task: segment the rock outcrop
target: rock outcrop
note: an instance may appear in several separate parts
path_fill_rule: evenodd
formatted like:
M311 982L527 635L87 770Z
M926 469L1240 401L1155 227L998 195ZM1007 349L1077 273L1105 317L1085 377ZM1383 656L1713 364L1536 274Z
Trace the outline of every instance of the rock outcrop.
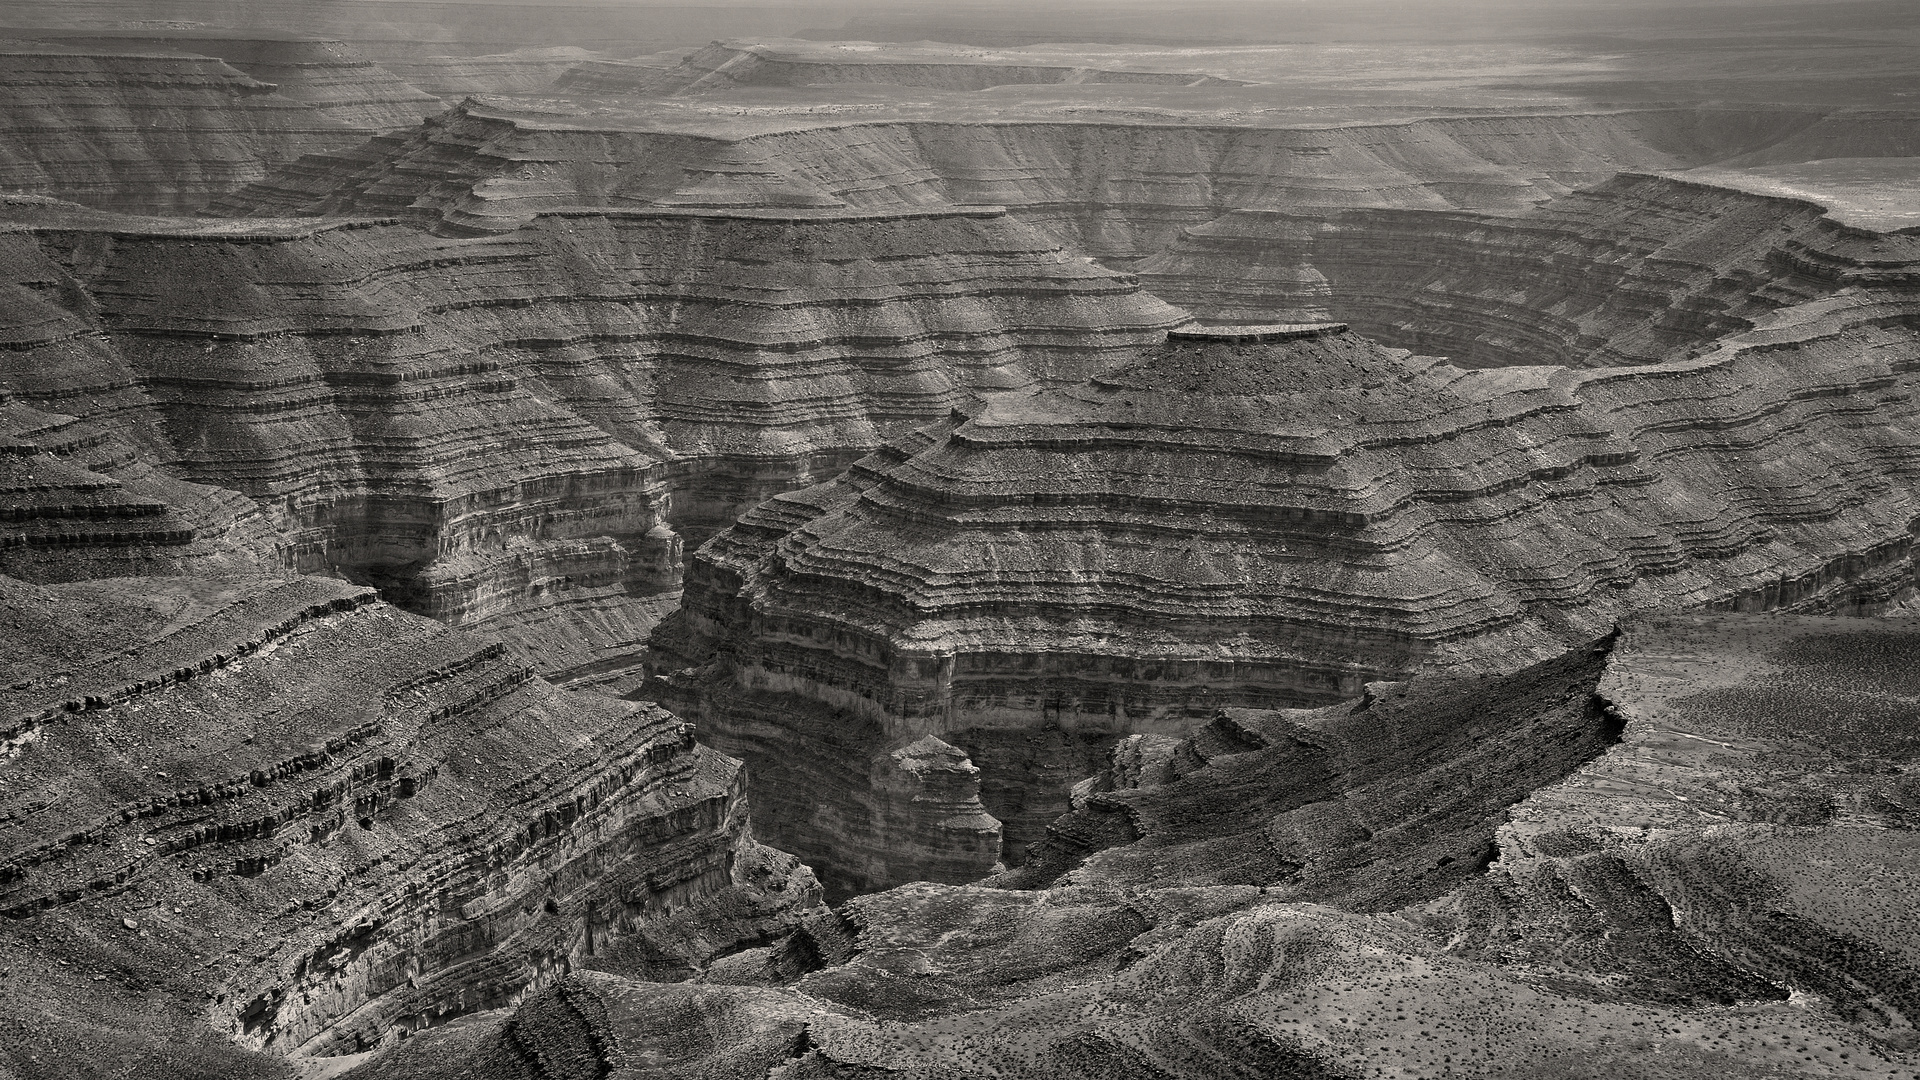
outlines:
M1788 108L1682 108L1435 117L1292 128L1191 121L1148 125L1037 110L976 122L923 115L858 119L805 113L681 115L638 104L631 111L562 97L528 101L473 99L414 132L375 140L351 152L307 158L219 203L219 212L236 215L342 212L418 214L453 228L509 229L554 206L642 206L715 183L750 184L870 210L937 205L1000 205L1084 255L1125 262L1151 256L1180 240L1184 228L1202 226L1234 210L1264 210L1323 217L1351 208L1516 211L1627 170L1685 169L1779 140L1819 118L1819 111Z
M505 1006L577 969L601 967L651 979L687 977L726 953L789 931L819 895L805 867L751 840L738 763L695 745L690 727L656 708L552 689L511 648L379 604L370 590L315 578L242 580L182 576L108 579L44 587L0 577L0 626L7 638L4 751L0 755L0 908L6 967L35 979L0 982L14 1026L0 1062L20 1075L41 1075L39 1034L53 1030L99 1076L139 1061L150 1072L156 1045L175 1044L180 1072L244 1072L243 1048L316 1058L358 1052L471 1011Z
M600 677L629 660L678 585L682 535L698 541L768 494L827 478L886 439L962 404L978 390L1071 380L1124 356L1185 317L1114 273L1062 255L1053 241L989 208L885 214L675 208L550 214L509 235L446 239L394 221L155 222L15 199L5 243L16 294L7 384L21 401L92 427L128 423L171 476L245 493L282 537L282 559L295 570L338 572L381 587L406 607L453 623L494 625L537 647L545 671Z
M43 42L79 50L120 52L147 55L172 54L216 59L272 87L278 95L302 103L321 115L368 134L415 126L424 118L443 112L447 103L409 83L344 41L277 37L251 38L243 36L196 37L190 34L147 35L58 35L41 38Z
M481 1063L503 1076L515 1060L571 1061L616 1079L674 1072L712 1077L1222 1077L1413 1075L1706 1078L1762 1075L1903 1077L1915 1069L1920 955L1912 910L1915 620L1719 615L1634 620L1622 635L1506 677L1429 677L1370 686L1364 699L1316 710L1226 710L1187 740L1132 739L1049 836L1052 878L956 885L914 884L848 902L838 925L817 920L771 952L755 977L738 968L702 984L644 985L592 974L573 977L522 1008L423 1035L353 1078L453 1078ZM811 971L778 964L804 955Z
M845 798L845 773L929 734L967 751L982 772L982 803L1005 824L1011 858L1062 808L1065 784L1089 774L1107 742L1124 734L1181 734L1220 706L1305 704L1356 695L1366 682L1439 669L1504 670L1601 634L1627 611L1657 607L1875 612L1910 595L1919 449L1908 429L1920 353L1909 291L1857 290L1776 310L1692 361L1599 370L1535 367L1469 371L1378 346L1338 325L1175 331L1164 348L1075 388L1008 393L891 444L832 483L771 498L701 550L690 567L681 611L658 632L655 692L698 723L728 752L793 773L755 796L786 810L769 827L777 842L812 858L850 840L796 810ZM806 751L832 731L839 771L806 779Z
M0 193L47 195L106 209L143 213L189 213L305 154L351 148L377 132L412 126L445 108L442 102L405 83L341 43L283 40L77 37L6 43L0 51Z
M1341 319L1389 344L1447 357L1460 366L1487 367L1551 363L1593 367L1654 362L1695 356L1726 335L1751 329L1758 317L1785 306L1847 289L1903 286L1920 247L1907 235L1887 235L1838 222L1815 202L1759 195L1673 177L1627 174L1516 214L1357 210L1319 217L1293 212L1237 211L1191 230L1167 252L1139 264L1143 285L1207 318L1241 322L1271 317Z
M364 140L369 130L325 115L217 59L179 54L141 55L11 43L0 57L0 191L54 196L99 207L139 212L181 213L196 210L214 197L264 177L270 165L288 162L305 153L348 148Z

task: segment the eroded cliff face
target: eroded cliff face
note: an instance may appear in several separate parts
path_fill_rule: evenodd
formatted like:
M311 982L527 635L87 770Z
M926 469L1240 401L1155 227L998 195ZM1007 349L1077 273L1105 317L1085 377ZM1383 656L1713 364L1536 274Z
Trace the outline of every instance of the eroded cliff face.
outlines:
M513 649L380 604L370 590L311 577L223 581L175 575L36 586L1 577L9 651L0 800L8 824L0 884L8 967L37 972L31 988L11 979L0 990L34 1033L75 1026L83 1068L102 1075L153 1046L116 1045L114 1033L132 1026L197 1049L203 1070L222 1058L205 1035L218 1032L243 1048L314 1057L354 1052L467 1012L506 1005L578 968L604 966L649 978L684 978L725 953L784 931L816 901L817 887L802 865L751 840L738 763L694 744L691 728L658 708L552 689ZM22 1075L46 1075L26 1057L45 1048L28 1036L8 1039L7 1065Z
M379 586L405 607L452 623L496 626L536 646L544 670L596 677L619 671L678 587L681 553L767 494L826 479L888 437L956 407L980 390L1069 380L1116 361L1185 317L1119 275L1063 255L1052 241L992 210L884 214L727 211L705 208L549 215L507 236L440 238L392 221L165 224L16 199L17 229L5 236L17 294L8 380L22 400L88 425L131 424L168 474L245 493L279 534L287 566L339 572Z
M1380 347L1338 326L1174 332L1164 349L1071 389L1010 392L895 442L830 484L769 499L695 556L680 612L658 633L655 692L710 730L717 744L782 774L756 797L790 809L771 827L783 846L823 859L847 836L798 812L801 804L845 802L848 772L929 735L973 754L987 811L1003 821L1011 859L1064 806L1064 784L1091 773L1103 742L1125 734L1179 734L1220 706L1302 704L1356 695L1366 682L1429 669L1504 670L1604 633L1624 613L1649 608L1874 612L1911 594L1915 451L1906 417L1920 355L1910 291L1893 282L1782 308L1688 362L1592 370L1540 367L1471 371ZM840 765L817 773L803 751L830 729Z
M1772 144L1820 120L1822 111L1794 109L1660 109L1427 118L1295 128L1186 123L1146 124L1035 116L967 123L928 118L855 122L780 114L736 120L600 109L590 122L559 125L529 105L567 108L567 99L518 104L504 100L469 100L416 131L375 140L349 153L309 157L219 203L221 213L244 215L329 212L414 213L449 230L516 228L533 214L555 206L643 206L718 182L752 184L790 199L827 199L868 210L953 203L1002 205L1082 254L1124 262L1156 254L1196 227L1235 210L1265 210L1322 218L1353 208L1517 210L1630 169L1686 168Z
M1913 620L1704 615L1631 620L1623 633L1506 677L1428 677L1371 686L1363 699L1314 710L1224 710L1188 739L1135 738L1122 745L1047 838L1050 862L972 886L919 883L859 898L770 951L756 976L740 966L700 984L645 985L599 975L576 976L517 1011L422 1035L356 1079L453 1077L480 1064L509 1076L516 1061L571 1061L583 1076L642 1077L663 1069L714 1077L1003 1076L1150 1077L1428 1075L1706 1078L1725 1075L1904 1076L1915 1067L1916 926L1912 910L1912 657L1920 639Z
M233 36L201 37L179 33L164 35L93 35L64 34L42 37L44 43L73 50L214 58L269 85L280 96L300 102L321 115L369 134L412 126L446 108L446 102L410 84L345 41Z
M304 154L348 149L375 132L414 125L442 104L367 61L325 42L174 41L141 49L125 40L76 38L70 42L8 43L0 66L0 191L53 196L101 208L143 213L189 213ZM190 51L196 43L210 50L206 56ZM234 63L219 58L230 50Z
M1900 286L1912 275L1913 240L1843 225L1813 202L1757 195L1674 177L1628 174L1512 215L1371 210L1316 217L1295 212L1236 211L1189 231L1170 250L1139 265L1143 284L1204 318L1251 322L1276 317L1339 319L1382 341L1474 367L1556 364L1593 367L1654 362L1696 356L1727 335L1751 329L1762 314L1846 289Z
M0 720L0 972L0 1001L10 1021L0 1066L14 1076L286 1076L285 1060L356 1054L473 1011L501 1007L590 966L650 979L688 978L738 950L759 948L816 910L820 888L801 863L752 840L739 762L695 744L691 727L658 707L554 688L520 647L392 608L366 586L288 572L319 523L229 487L179 480L181 447L226 448L234 461L308 470L278 475L317 485L394 439L326 443L359 408L395 410L381 433L442 431L378 394L398 385L397 401L462 398L462 387L299 367L287 342L201 330L202 363L153 368L137 334L115 333L90 293L30 230L0 236L8 272L7 393L0 397ZM279 432L257 436L170 411L174 400L259 418L312 410ZM208 387L218 345L284 349L222 389ZM113 242L165 239L166 228L62 235L106 262ZM479 389L496 424L546 417L495 387ZM259 247L314 236L299 228L249 234ZM602 528L619 497L590 486ZM415 459L430 476L471 451ZM550 500L566 480L519 483ZM102 215L32 203L76 223ZM322 441L267 455L301 433ZM193 225L179 224L176 239L203 243ZM655 525L672 571L671 530Z

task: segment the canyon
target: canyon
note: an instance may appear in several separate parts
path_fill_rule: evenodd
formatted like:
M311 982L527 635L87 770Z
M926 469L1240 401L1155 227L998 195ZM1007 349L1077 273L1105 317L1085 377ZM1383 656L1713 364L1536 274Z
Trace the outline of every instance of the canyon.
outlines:
M1474 44L1164 41L1130 13L1107 44L844 40L818 14L679 9L648 34L591 5L384 5L380 21L287 7L272 33L193 0L150 27L108 0L52 16L0 4L0 665L0 1076L515 1077L1160 1076L1908 1076L1915 1058L1912 686L1920 305L1920 114L1898 98L1917 29L1869 4L1804 45L1701 14L1674 46L1503 27ZM950 17L1018 35L1046 18L960 9ZM1674 82L1678 55L1714 88Z
M358 1077L451 1077L476 1067L498 1076L1223 1076L1906 1076L1912 1071L1914 963L1911 729L1913 619L1724 614L1645 617L1552 660L1503 676L1430 676L1374 685L1363 699L1317 709L1225 709L1184 740L1143 734L1121 744L1047 836L1045 856L1019 876L959 885L916 883L850 900L813 969L795 978L777 969L650 987L586 972L510 1011L427 1032Z

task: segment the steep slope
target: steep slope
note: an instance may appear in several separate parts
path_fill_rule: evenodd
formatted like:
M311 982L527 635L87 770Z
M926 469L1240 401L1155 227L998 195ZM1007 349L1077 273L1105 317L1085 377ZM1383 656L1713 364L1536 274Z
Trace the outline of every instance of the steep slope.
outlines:
M1050 837L1075 864L1044 889L918 883L848 902L838 926L818 920L772 951L755 977L737 968L702 985L659 986L594 975L574 977L517 1009L422 1035L351 1075L357 1080L452 1078L478 1066L508 1077L516 1060L577 1061L606 1077L996 1077L1154 1078L1432 1076L1519 1078L1907 1077L1916 1067L1920 927L1908 902L1916 874L1912 660L1920 651L1915 620L1718 615L1636 620L1619 637L1503 678L1428 677L1371 687L1365 699L1316 710L1227 710L1188 740L1131 739ZM564 1002L582 1022L554 1024Z
M364 140L370 128L329 116L214 58L173 53L143 55L10 43L0 53L0 191L56 196L100 207L132 211L174 213L193 211L217 196L263 177L271 165L292 161L301 154L351 147Z
M988 208L893 214L683 208L551 215L509 235L443 239L391 221L154 222L16 199L8 250L20 305L5 385L24 402L92 424L126 422L144 434L150 458L174 476L251 495L280 535L287 565L376 583L408 608L456 623L493 623L535 646L543 671L603 675L631 656L678 584L682 531L697 541L767 494L824 479L890 437L951 409L979 390L1072 379L1123 356L1184 317L1114 273L1062 256L1054 242Z
M212 57L273 87L278 95L305 104L321 115L369 134L416 125L424 118L445 110L446 102L410 84L343 41L282 37L202 36L146 33L137 35L60 35L41 38L44 42L80 50Z
M510 649L378 604L371 591L321 579L120 578L38 588L0 576L0 620L8 639L0 809L8 825L0 858L0 949L6 968L35 978L0 980L10 1028L0 1064L20 1077L150 1074L171 1054L167 1075L233 1076L253 1067L240 1050L323 1056L369 1049L398 1034L511 1001L580 967L609 967L649 978L684 978L720 955L791 927L817 894L807 871L749 837L738 763L694 745L690 728L658 709L551 689Z
M1090 773L1105 741L1129 733L1179 734L1220 706L1311 703L1357 694L1366 681L1437 669L1500 670L1603 633L1626 611L1655 607L1871 611L1911 593L1916 455L1910 404L1920 356L1910 292L1857 292L1783 309L1693 361L1589 371L1544 367L1468 371L1382 348L1337 326L1177 331L1149 358L1066 390L1007 393L893 443L831 484L772 498L699 552L688 572L682 610L656 633L655 692L753 765L778 843L817 861L831 889L883 885L832 863L839 848L915 844L854 813L809 818L799 805L845 805L862 772L879 787L890 751L930 735L953 744L981 768L985 809L1004 822L1011 858L1060 807L1064 786Z
M1271 317L1338 318L1383 341L1477 367L1550 363L1594 367L1684 358L1710 347L1718 337L1750 329L1759 316L1789 304L1851 288L1893 285L1906 280L1919 247L1912 238L1848 226L1811 201L1766 196L1672 177L1626 174L1513 215L1352 210L1322 220L1296 213L1236 211L1188 232L1169 251L1139 264L1144 285L1208 318L1248 321Z
M82 291L26 234L0 231L0 573L44 583L147 574L249 575L270 564L277 537L257 504L234 491L182 481L155 465L165 458L165 435L157 405L119 351L101 335L93 307Z

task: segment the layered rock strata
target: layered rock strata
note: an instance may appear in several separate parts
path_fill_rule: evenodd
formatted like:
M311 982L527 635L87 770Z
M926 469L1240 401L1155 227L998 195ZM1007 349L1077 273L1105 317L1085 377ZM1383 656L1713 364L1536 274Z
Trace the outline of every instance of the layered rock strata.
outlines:
M1719 337L1750 329L1758 317L1788 305L1850 289L1908 286L1919 247L1912 238L1843 225L1814 202L1766 196L1669 177L1628 174L1512 215L1356 209L1322 218L1299 212L1237 211L1186 232L1181 243L1138 266L1144 285L1207 318L1246 321L1273 317L1338 318L1385 342L1480 367L1551 363L1595 367L1683 358L1709 349Z
M93 308L82 292L30 239L14 233L0 233L0 573L39 582L154 574L251 575L272 562L277 535L257 504L232 490L186 482L155 466L166 447L161 415L129 364L100 332Z
M1635 620L1622 635L1506 677L1425 677L1370 686L1364 699L1315 710L1226 710L1189 738L1127 742L1048 840L1063 857L1049 886L909 885L849 902L839 926L815 921L749 969L673 987L578 975L520 1008L419 1037L354 1080L512 1074L531 1060L578 1062L580 1075L749 1077L982 1076L1150 1077L1432 1075L1707 1078L1732 1075L1904 1077L1914 1069L1920 931L1908 903L1915 869L1911 669L1920 641L1914 620L1718 615Z
M986 809L1005 824L1010 859L1064 806L1064 786L1093 771L1105 743L1122 734L1179 734L1220 706L1312 703L1358 694L1365 682L1436 669L1501 670L1603 633L1625 612L1652 607L1876 611L1909 595L1919 446L1910 435L1912 384L1920 365L1910 303L1858 292L1780 310L1694 361L1598 370L1539 367L1468 371L1378 346L1339 326L1179 332L1146 359L1070 389L1006 393L892 444L830 484L771 498L701 550L689 569L682 610L657 632L656 693L702 725L727 752L790 774L761 791L777 841L809 857L851 840L804 809L843 802L848 770L930 735L972 754ZM833 730L837 766L812 776L805 750Z
M349 153L309 157L219 203L219 212L240 215L335 212L418 214L451 228L512 229L542 209L564 205L645 205L729 177L868 210L944 204L999 204L1086 255L1125 262L1152 255L1231 210L1263 210L1323 217L1351 208L1516 211L1627 169L1685 169L1780 140L1822 115L1802 109L1659 109L1428 118L1294 128L1168 123L1099 122L1045 112L981 122L944 121L939 115L858 122L779 114L747 121L614 110L562 98L529 103L472 99L410 134L375 140Z
M129 440L75 417L47 412L0 393L0 573L47 583L132 575L245 573L257 570L278 539L255 503L229 490L182 482L160 471Z
M35 972L32 982L0 980L13 1032L0 1059L17 1076L47 1075L37 1034L58 1029L91 1076L131 1067L150 1074L170 1051L177 1075L238 1075L261 1067L241 1050L314 1058L359 1052L471 1011L505 1006L575 970L602 966L651 980L688 977L718 957L788 931L819 895L805 867L751 840L738 763L695 745L690 728L659 709L552 689L512 649L382 605L365 589L313 578L237 582L175 577L103 580L42 587L0 577L7 655L0 812L7 824L0 864L0 946L9 969Z
M422 110L393 107L387 95L355 103L358 92L315 92L335 107L319 109L217 58L173 52L134 53L12 43L0 55L0 192L50 195L104 208L147 213L188 213L304 154L353 147L375 130L416 122ZM423 94L402 94L415 107Z
M163 35L146 34L137 36L51 36L42 41L75 49L153 54L168 53L214 58L274 88L276 94L304 104L326 117L370 134L414 125L444 110L447 103L407 82L344 41L272 37Z
M824 480L889 437L952 409L983 389L1072 380L1126 355L1184 317L1115 273L1063 256L1053 241L989 208L887 215L675 209L553 214L507 236L436 237L395 221L159 223L16 199L6 245L16 296L5 384L20 401L93 429L127 423L167 473L249 495L280 535L283 561L299 571L335 571L381 587L406 607L457 624L493 621L537 647L545 670L599 676L630 658L678 584L682 533L698 542L745 506L790 487Z

